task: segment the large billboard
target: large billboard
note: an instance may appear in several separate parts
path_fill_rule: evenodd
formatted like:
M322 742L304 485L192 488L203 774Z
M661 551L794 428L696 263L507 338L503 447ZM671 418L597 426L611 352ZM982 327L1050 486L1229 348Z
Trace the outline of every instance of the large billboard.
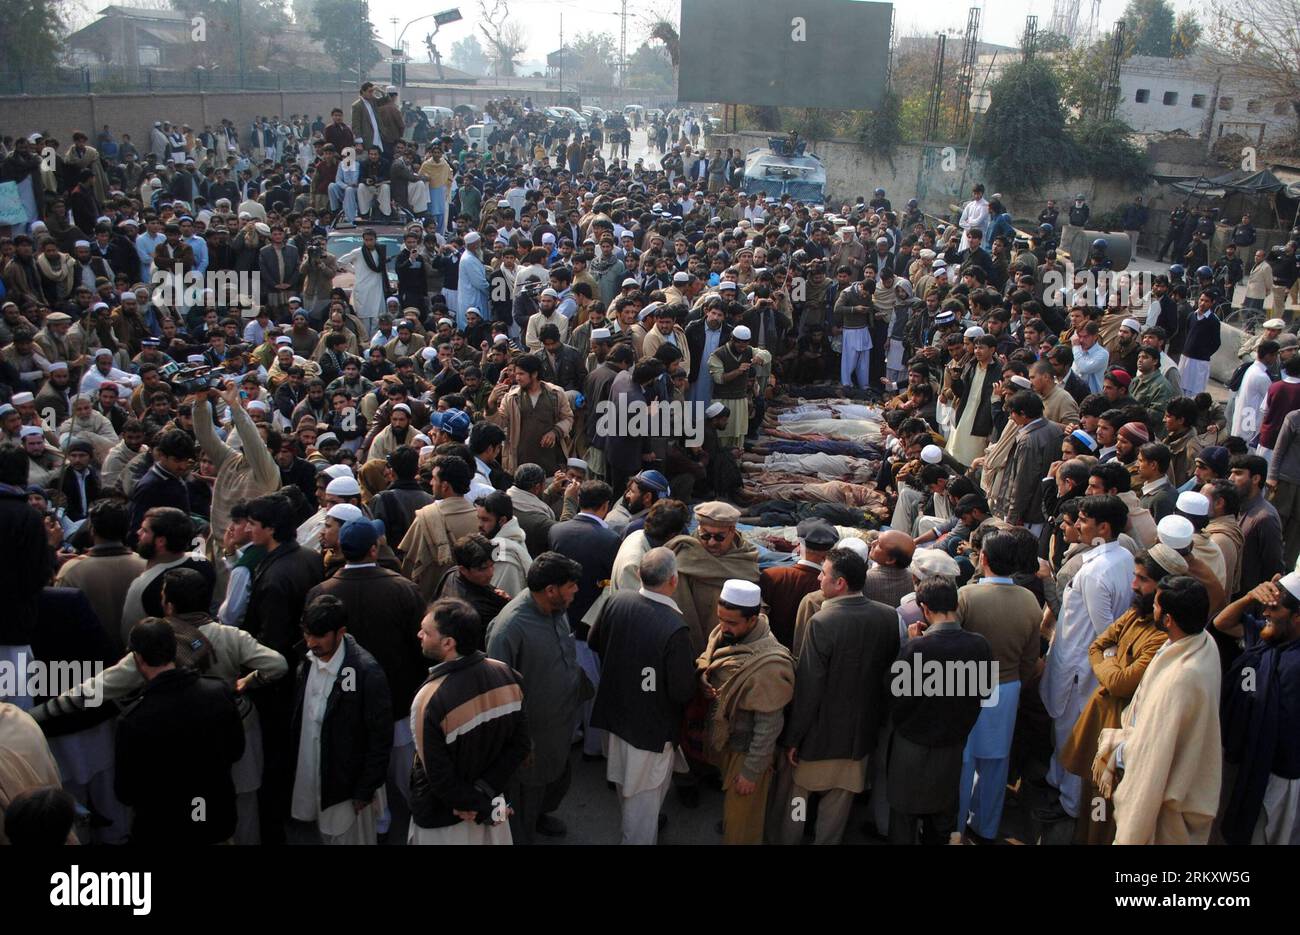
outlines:
M681 15L678 96L680 101L842 109L876 109L885 88L892 16L892 3L843 0L682 0Z

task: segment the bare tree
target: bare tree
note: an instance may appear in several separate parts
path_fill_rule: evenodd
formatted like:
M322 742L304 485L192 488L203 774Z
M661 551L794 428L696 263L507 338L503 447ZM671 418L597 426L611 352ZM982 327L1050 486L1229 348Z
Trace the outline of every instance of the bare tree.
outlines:
M1212 39L1207 48L1209 57L1217 63L1231 68L1235 75L1258 87L1261 97L1270 103L1286 103L1300 119L1300 0L1213 0L1210 30Z
M516 21L511 19L508 0L489 0L479 0L479 8L482 21L478 26L488 45L487 52L492 61L494 74L498 76L515 76L518 56L528 48L522 26Z

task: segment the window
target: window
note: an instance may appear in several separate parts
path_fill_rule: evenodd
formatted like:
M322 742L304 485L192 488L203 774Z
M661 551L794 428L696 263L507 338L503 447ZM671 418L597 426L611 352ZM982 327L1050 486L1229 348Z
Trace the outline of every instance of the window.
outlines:
M1178 102L1178 92L1170 92L1166 91L1163 96L1163 104L1166 106L1175 106Z
M1135 97L1135 103L1149 103L1150 92L1149 89L1137 89Z
M1247 111L1252 114L1259 113L1261 108L1260 102L1257 100L1252 100L1247 102Z
M1219 100L1219 109L1225 111L1230 111L1233 109L1234 99L1231 97L1221 97Z
M138 65L146 67L161 65L161 50L157 47L141 45L137 48L138 54Z
M1205 94L1194 94L1192 98L1191 104L1192 108L1201 109L1205 108L1206 98Z
M1278 102L1274 107L1273 113L1279 116L1283 116L1287 114L1290 108L1287 102Z

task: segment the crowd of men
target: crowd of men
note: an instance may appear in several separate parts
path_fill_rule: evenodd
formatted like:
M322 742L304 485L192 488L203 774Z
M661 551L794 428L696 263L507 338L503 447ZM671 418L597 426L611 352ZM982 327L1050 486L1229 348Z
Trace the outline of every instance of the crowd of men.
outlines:
M1012 837L1097 843L1290 843L1300 832L1299 666L1300 604L1300 356L1287 320L1271 318L1247 344L1226 412L1207 391L1225 295L1209 268L1158 276L1150 292L1091 279L1110 266L1103 240L1066 282L1054 216L1024 238L999 197L976 186L956 223L892 205L883 189L834 209L743 192L681 125L658 169L602 156L590 133L556 130L518 101L493 107L516 143L543 126L547 142L475 152L457 126L411 141L394 90L365 85L350 112L297 136L167 133L146 166L95 151L79 133L51 174L37 164L47 136L19 138L1 170L30 184L42 219L0 243L0 588L0 664L101 663L82 684L11 687L0 707L0 798L9 842L525 843L569 833L559 814L575 770L596 761L617 800L622 842L656 843L668 794L728 843L839 843L854 824L890 843L996 843ZM260 295L179 300L164 286L171 268L258 273ZM362 245L335 259L324 239L339 214L360 233ZM978 674L962 684L899 676L934 665ZM377 208L402 242L394 257L362 217ZM708 789L722 791L721 815L701 807Z

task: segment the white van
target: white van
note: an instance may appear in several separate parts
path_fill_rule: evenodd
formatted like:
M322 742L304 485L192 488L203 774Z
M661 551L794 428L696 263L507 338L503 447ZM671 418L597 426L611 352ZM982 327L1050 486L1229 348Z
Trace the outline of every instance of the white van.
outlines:
M453 112L450 108L439 106L422 106L421 109L431 125L435 126L441 123L445 125L450 123L454 116Z

